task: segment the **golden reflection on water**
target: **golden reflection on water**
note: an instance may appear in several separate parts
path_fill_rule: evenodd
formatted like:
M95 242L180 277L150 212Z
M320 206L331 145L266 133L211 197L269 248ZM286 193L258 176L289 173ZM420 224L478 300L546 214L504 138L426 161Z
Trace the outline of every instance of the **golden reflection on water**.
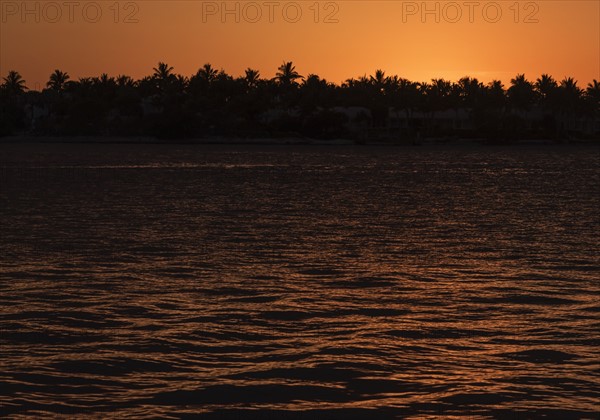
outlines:
M2 293L1 378L5 392L0 398L4 414L79 413L115 413L120 417L163 416L251 407L281 418L287 410L328 418L413 416L450 418L467 412L473 419L515 415L525 412L555 416L588 417L597 412L598 390L597 360L598 285L598 156L583 149L371 149L367 148L283 149L182 148L163 154L164 164L153 162L150 153L139 157L135 146L100 146L97 154L72 149L66 156L48 146L31 165L25 146L3 146L2 169Z

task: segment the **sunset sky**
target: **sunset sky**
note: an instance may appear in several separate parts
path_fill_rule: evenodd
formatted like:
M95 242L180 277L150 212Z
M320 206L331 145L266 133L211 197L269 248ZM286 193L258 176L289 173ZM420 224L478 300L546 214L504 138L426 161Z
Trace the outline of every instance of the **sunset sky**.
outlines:
M137 79L149 74L158 61L166 61L178 73L189 76L207 61L235 76L242 74L246 67L258 69L263 77L272 77L282 61L293 61L301 75L316 73L333 82L372 73L378 68L415 81L427 81L437 76L452 80L468 75L486 82L497 78L507 84L516 73L523 73L532 80L547 72L559 79L573 75L582 87L593 79L600 79L600 1L482 1L464 2L348 1L325 2L303 1L212 2L192 1L123 1L25 2L0 0L0 75L14 69L21 72L31 90L43 87L52 71L57 68L69 73L73 79L106 73L110 75L127 74Z

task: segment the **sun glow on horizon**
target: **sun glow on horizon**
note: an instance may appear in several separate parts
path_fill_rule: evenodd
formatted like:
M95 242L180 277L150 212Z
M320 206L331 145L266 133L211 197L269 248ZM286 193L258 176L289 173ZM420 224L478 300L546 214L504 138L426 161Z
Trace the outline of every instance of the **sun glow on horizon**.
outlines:
M524 73L530 81L547 72L557 79L572 75L583 86L595 79L600 79L600 2L583 1L521 2L477 2L477 7L470 11L462 2L393 2L379 1L301 2L275 2L272 11L259 2L94 2L82 1L72 10L55 10L48 7L49 2L19 2L0 0L2 24L0 28L0 77L10 70L17 70L24 76L30 89L42 89L54 68L68 72L74 80L82 77L126 74L138 79L150 74L159 61L168 62L180 75L191 76L206 62L234 76L240 76L247 67L258 69L265 78L273 77L282 61L293 61L301 75L316 74L334 83L374 73L376 68L418 82L439 78L457 80L464 76L476 77L485 83L499 78L506 86L516 74Z

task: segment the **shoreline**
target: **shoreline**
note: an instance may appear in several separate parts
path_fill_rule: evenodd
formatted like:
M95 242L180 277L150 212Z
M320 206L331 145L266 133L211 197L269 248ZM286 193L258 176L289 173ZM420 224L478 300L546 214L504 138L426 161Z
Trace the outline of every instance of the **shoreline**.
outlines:
M80 136L23 136L12 136L0 137L0 144L98 144L151 145L202 145L263 146L267 145L279 146L350 146L411 147L434 146L503 146L507 147L522 146L559 146L563 145L600 146L600 139L581 139L559 142L547 139L528 139L505 141L492 141L484 139L428 138L416 142L408 141L401 142L385 141L358 141L350 139L334 139L328 140L294 137L270 138L242 138L236 137L232 138L220 137L185 139L161 139L150 137L124 137Z

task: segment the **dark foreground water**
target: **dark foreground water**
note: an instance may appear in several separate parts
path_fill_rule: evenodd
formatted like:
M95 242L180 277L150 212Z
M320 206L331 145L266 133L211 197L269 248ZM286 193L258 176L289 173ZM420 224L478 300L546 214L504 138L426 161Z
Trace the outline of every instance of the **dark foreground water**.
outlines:
M598 418L600 403L600 149L591 147L491 148L252 147L107 145L0 145L1 262L0 415L114 417L302 418L321 419L470 416L474 418Z

